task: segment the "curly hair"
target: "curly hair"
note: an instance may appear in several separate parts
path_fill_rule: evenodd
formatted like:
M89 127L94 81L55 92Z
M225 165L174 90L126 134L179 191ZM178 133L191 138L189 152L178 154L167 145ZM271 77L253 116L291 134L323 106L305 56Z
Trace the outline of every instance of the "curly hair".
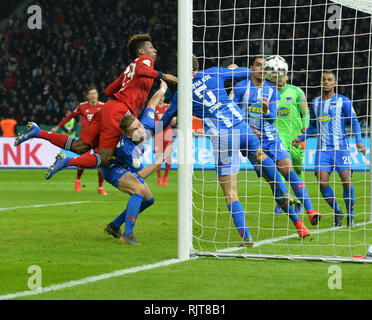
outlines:
M152 42L152 39L150 35L146 33L147 34L138 34L134 35L128 40L127 47L127 51L129 56L133 58L136 58L138 55L138 49L141 49L143 46L145 42Z

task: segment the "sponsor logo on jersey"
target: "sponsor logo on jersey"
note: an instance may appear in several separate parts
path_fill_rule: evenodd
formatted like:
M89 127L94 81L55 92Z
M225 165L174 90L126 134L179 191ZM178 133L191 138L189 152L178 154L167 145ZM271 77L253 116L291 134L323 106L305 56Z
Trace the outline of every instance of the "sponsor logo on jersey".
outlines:
M262 113L262 109L260 104L254 104L250 106L248 106L247 111L251 116L256 117L261 116Z
M331 120L331 116L329 114L325 113L323 113L318 119L319 122L322 123L327 123Z
M146 59L147 60L143 60L142 62L149 67L151 66L151 61Z
M277 115L283 117L284 117L288 116L289 112L289 109L285 108L286 107L282 107L278 109Z

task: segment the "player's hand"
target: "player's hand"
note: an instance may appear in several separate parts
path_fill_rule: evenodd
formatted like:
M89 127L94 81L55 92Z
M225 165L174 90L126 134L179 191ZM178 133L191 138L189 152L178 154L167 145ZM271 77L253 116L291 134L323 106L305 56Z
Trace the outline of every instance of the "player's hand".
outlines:
M364 144L360 142L356 144L356 145L358 152L362 152L363 156L367 155L366 154L366 150L364 145L362 145Z
M297 138L293 140L292 145L296 147L297 148L301 145L302 141L298 138Z
M177 77L174 76L170 74L163 74L162 78L160 79L164 79L162 80L169 82L171 84L177 84L178 80Z
M160 89L164 88L162 89L167 90L168 89L168 85L167 84L164 80L160 79Z
M238 68L238 65L236 64L231 64L226 68L230 69L234 69Z
M262 99L262 110L265 115L268 113L269 109L269 102L268 98L264 97Z
M261 132L257 130L254 126L250 125L251 128L258 138L261 139L262 137Z
M58 131L59 127L57 126L53 128L52 127L51 132L53 132L54 133Z

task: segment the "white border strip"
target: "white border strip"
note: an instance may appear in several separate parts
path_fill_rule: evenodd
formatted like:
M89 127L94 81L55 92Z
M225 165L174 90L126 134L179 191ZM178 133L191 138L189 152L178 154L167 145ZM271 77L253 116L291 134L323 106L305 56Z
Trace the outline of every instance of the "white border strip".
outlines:
M53 206L59 206L73 204L78 204L89 203L93 201L76 201L74 202L55 203L45 204L41 204L25 206L20 206L12 207L0 208L0 211L12 210L16 209L35 208Z

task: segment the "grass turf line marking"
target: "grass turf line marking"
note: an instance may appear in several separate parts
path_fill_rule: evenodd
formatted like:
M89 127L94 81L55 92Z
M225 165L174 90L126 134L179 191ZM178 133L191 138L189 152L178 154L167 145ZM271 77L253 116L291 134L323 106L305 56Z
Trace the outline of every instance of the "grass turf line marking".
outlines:
M14 207L0 208L0 211L3 211L16 209L35 208L51 206L57 206L73 204L78 204L89 203L93 201L88 200L90 201L79 201L71 202L57 203L43 204L24 206L18 206Z
M6 300L13 299L26 296L35 295L48 292L53 291L59 290L76 286L95 282L116 277L141 271L148 270L160 267L167 266L189 260L171 259L152 264L135 267L120 270L109 273L102 274L97 276L93 276L81 279L82 280L74 280L67 282L59 284L53 285L43 288L32 290L14 293L0 296L0 300Z
M80 280L75 280L38 289L19 292L0 296L0 300L6 300L18 298L26 296L42 294L47 292L59 290L63 289L107 279L137 272L174 264L186 261L190 260L170 259L171 260L165 260L157 263L124 269L112 272L103 274L96 276L87 277ZM298 237L298 233L290 235L276 238L268 239L263 240L255 243L254 247L257 247L263 245L288 239ZM335 228L319 229L311 232L313 234L317 234L324 233L330 231L339 230L346 227ZM242 250L242 248L235 247L233 248L228 248L224 250L220 250L220 252L232 252ZM365 225L371 223L371 221L356 224L356 226L360 226ZM193 257L189 259L191 260L195 260L201 257Z

